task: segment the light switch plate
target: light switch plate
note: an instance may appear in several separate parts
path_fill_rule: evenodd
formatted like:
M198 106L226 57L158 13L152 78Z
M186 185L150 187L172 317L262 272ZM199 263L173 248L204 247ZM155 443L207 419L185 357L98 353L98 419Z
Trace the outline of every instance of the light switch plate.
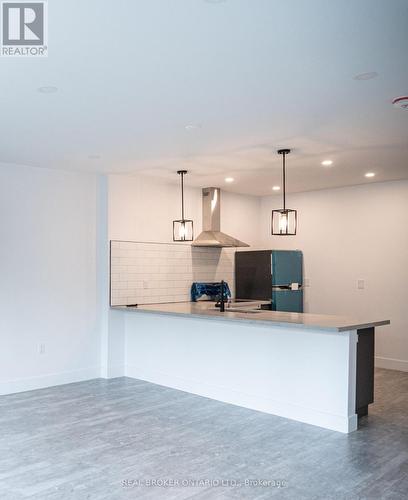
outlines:
M359 279L357 282L357 287L360 291L361 290L365 288L365 280L363 279Z

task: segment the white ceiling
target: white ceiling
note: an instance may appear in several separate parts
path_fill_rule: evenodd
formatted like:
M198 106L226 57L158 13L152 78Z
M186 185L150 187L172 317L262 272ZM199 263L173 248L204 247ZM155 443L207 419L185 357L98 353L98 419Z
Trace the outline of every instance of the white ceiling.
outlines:
M42 59L0 58L1 118L0 162L63 169L117 173L142 172L179 182L175 171L182 167L191 171L185 182L194 186L220 185L229 190L260 195L270 194L272 185L280 184L281 158L275 152L278 147L290 147L294 151L288 158L288 191L299 191L395 179L408 178L408 111L392 108L392 97L408 94L408 0L228 0L214 3L203 0L109 0L60 0L49 4L49 57ZM352 76L369 71L378 72L378 78L356 81ZM57 86L58 92L46 95L37 91L40 86ZM333 160L333 166L327 169L319 164L324 158ZM376 172L376 178L368 180L363 176L366 171ZM225 176L234 176L234 184L224 185ZM198 126L190 131L184 127L190 124Z

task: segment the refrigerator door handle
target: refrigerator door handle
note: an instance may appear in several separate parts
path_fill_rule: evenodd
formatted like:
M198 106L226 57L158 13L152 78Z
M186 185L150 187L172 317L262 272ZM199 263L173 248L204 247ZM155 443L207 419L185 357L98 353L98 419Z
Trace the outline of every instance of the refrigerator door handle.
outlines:
M291 291L301 290L302 288L302 284L296 283L290 283L292 284L284 285L272 285L272 290L293 290Z

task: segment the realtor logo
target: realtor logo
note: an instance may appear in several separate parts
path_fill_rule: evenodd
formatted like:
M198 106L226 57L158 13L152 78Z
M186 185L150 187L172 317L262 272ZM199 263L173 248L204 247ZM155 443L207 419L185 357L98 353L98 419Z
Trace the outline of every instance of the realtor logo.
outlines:
M1 6L1 56L12 57L43 57L48 55L47 38L47 2L43 1L39 2L38 1L12 2L2 1Z

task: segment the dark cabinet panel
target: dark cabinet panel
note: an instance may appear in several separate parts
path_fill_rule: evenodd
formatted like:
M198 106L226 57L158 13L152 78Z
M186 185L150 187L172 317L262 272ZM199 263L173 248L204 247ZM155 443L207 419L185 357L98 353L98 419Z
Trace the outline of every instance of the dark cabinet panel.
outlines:
M357 331L358 335L357 352L356 383L356 412L359 417L363 416L368 414L368 405L374 401L374 328L365 328Z

